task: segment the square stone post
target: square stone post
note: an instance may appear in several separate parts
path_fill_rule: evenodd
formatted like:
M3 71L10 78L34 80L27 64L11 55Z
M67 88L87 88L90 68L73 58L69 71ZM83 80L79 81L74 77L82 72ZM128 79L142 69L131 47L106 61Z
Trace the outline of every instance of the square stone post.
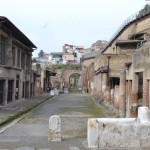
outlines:
M51 116L49 120L49 128L48 141L53 141L53 142L57 141L61 141L61 121L59 116L55 115L53 116Z

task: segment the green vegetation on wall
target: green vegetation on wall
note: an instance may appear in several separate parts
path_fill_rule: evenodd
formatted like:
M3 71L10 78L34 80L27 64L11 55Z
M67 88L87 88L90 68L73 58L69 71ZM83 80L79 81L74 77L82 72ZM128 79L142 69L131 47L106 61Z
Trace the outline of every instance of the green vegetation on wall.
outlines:
M68 70L66 69L70 70L68 69L73 70L75 69L78 70L82 68L81 64L60 64L54 65L54 64L50 66L50 70L54 72L56 72L57 69Z

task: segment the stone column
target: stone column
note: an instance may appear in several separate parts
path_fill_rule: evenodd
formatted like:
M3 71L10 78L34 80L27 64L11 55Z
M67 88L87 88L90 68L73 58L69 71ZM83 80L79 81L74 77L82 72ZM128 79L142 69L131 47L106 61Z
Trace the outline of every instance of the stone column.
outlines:
M126 104L125 103L126 99L125 94L126 96L126 72L125 71L121 71L120 74L120 79L119 94L119 116L121 117L125 117L125 113L126 109L125 110Z

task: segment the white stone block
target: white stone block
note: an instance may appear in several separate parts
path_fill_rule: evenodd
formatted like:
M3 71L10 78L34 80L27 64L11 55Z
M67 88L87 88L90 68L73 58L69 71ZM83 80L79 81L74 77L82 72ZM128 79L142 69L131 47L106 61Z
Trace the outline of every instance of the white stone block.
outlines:
M59 96L59 90L55 88L54 91L54 95Z
M138 122L141 123L150 123L150 112L148 108L149 107L141 106L143 107L139 107L138 110Z
M49 131L48 140L51 141L61 141L61 121L60 116L56 115L52 116L51 116L49 120Z
M64 88L64 93L68 94L69 93L68 88Z
M50 95L54 96L54 90L51 90L50 93Z

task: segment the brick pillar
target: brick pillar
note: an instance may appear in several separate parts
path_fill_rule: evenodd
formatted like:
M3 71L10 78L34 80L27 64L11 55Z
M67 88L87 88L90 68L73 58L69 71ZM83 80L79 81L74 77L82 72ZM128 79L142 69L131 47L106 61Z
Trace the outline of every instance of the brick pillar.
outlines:
M132 90L132 80L128 80L126 83L126 90L127 88L126 95L126 117L129 118L130 118L130 108L131 102L130 102Z
M131 103L130 102L131 106L130 113L130 117L136 117L137 115L136 107L138 98L138 75L135 73L134 72L133 79L132 89L130 101Z
M148 107L149 99L149 82L146 78L144 73L143 80L143 98L142 105Z
M111 105L114 106L114 89L111 89L110 92L111 99L110 100Z
M98 79L97 81L97 75L94 75L93 78L94 78L93 81L94 85L93 90L93 94L97 96L97 90L98 92L97 83Z
M107 99L110 104L111 104L111 90L110 85L107 90L108 94L107 95Z
M126 102L126 95L125 97L126 93L126 72L125 71L121 71L120 74L120 79L119 94L119 116L121 117L125 117L125 113L126 109L125 110L126 105L125 100Z
M102 92L105 92L107 88L108 78L108 77L107 73L103 73L102 76Z
M98 81L99 79L99 96L102 96L102 74L100 72L99 77Z

